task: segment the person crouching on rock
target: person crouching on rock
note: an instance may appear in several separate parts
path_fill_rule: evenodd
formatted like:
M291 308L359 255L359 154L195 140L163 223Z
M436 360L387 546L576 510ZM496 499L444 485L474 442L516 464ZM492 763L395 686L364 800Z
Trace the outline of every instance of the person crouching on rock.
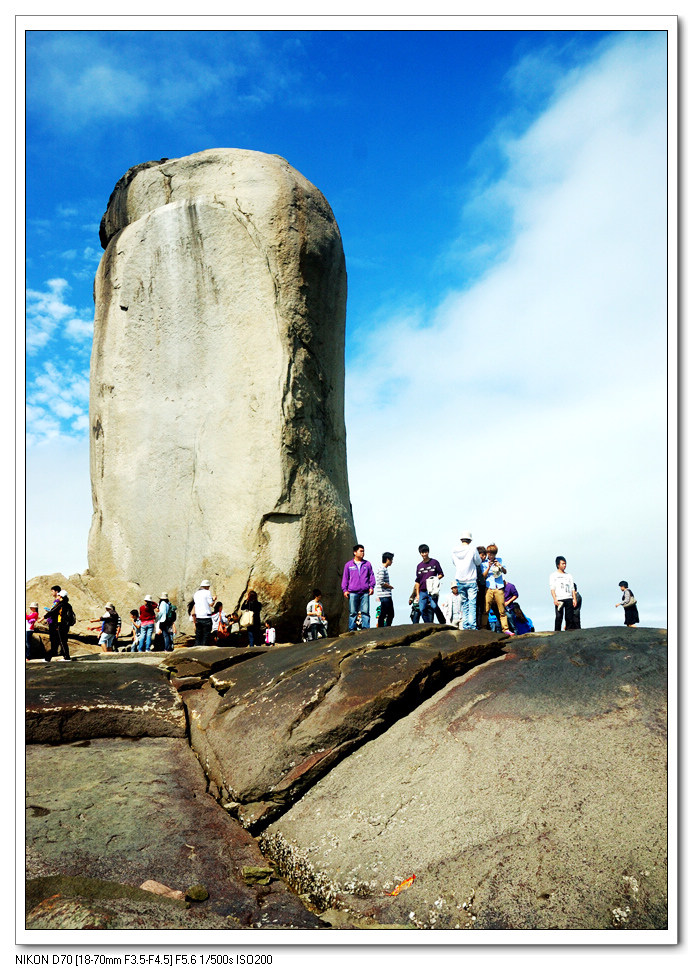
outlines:
M144 602L139 611L141 627L138 646L138 652L146 652L150 650L156 619L156 614L157 604L151 595L144 596Z
M132 623L132 631L131 635L132 641L130 647L127 648L127 652L137 652L138 648L141 625L138 609L132 609L130 612Z
M228 635L228 618L223 612L223 605L221 601L217 601L213 607L212 622L212 641L218 645L225 645Z

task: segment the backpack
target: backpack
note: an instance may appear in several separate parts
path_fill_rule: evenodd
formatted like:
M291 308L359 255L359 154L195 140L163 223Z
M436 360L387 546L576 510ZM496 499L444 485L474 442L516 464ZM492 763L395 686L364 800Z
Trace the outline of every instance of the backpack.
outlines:
M176 621L177 617L177 607L169 601L167 609L166 614L165 622L170 625Z
M70 627L74 626L77 621L73 608L69 603L65 609L65 623Z

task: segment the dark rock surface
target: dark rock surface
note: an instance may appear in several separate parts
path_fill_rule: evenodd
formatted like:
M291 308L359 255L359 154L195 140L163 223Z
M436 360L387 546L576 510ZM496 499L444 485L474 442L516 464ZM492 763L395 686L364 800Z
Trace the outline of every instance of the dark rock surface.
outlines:
M354 748L382 731L457 674L504 651L507 639L496 634L429 625L364 630L350 635L278 649L213 673L203 689L181 692L189 713L191 741L209 778L217 784L222 796L238 804L237 813L242 824L255 828L287 806Z
M448 685L335 767L260 837L260 846L297 889L312 895L318 908L345 912L343 917L393 926L464 929L661 929L667 926L667 631L612 627L512 639L507 656L483 664ZM416 879L396 896L387 895L412 874Z
M88 738L127 737L184 737L186 732L185 712L177 694L154 664L159 658L139 661L128 656L104 654L76 659L71 662L54 661L47 665L39 663L27 665L26 684L26 743L46 743L69 742Z
M145 891L139 888L113 882L59 875L29 880L26 885L26 928L33 930L130 930L195 929L204 930L239 929L243 926L236 921L208 910L196 909L187 904Z
M151 738L135 742L126 739L96 740L75 745L29 745L26 755L27 801L27 877L32 880L60 874L137 886L150 879L179 891L202 884L209 894L206 909L241 926L315 928L323 925L278 878L265 886L248 886L244 878L243 867L267 867L254 839L206 793L206 780L185 739Z
M265 652L264 647L245 647L199 646L195 645L178 649L164 657L161 666L171 674L172 679L197 678L203 680L209 678L214 672L226 669L232 664L236 664L243 660L255 657Z

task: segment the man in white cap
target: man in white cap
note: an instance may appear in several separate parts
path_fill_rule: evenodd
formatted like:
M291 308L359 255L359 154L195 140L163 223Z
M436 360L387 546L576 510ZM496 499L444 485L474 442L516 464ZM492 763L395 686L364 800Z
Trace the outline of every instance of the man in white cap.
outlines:
M476 606L478 588L477 583L477 567L482 563L477 549L471 543L472 537L471 532L464 531L460 537L460 546L452 552L452 558L455 570L455 577L462 604L462 629L477 629Z
M195 593L193 598L194 606L192 615L195 621L195 640L197 646L207 646L212 644L212 618L214 602L210 592L210 580L204 579Z

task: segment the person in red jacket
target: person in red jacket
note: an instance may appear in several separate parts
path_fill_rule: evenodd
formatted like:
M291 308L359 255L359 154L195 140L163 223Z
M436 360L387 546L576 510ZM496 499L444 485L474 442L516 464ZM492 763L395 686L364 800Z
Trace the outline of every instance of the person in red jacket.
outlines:
M144 602L139 611L141 627L139 640L137 648L139 652L145 652L150 650L154 628L156 620L156 614L157 604L151 595L144 596Z

